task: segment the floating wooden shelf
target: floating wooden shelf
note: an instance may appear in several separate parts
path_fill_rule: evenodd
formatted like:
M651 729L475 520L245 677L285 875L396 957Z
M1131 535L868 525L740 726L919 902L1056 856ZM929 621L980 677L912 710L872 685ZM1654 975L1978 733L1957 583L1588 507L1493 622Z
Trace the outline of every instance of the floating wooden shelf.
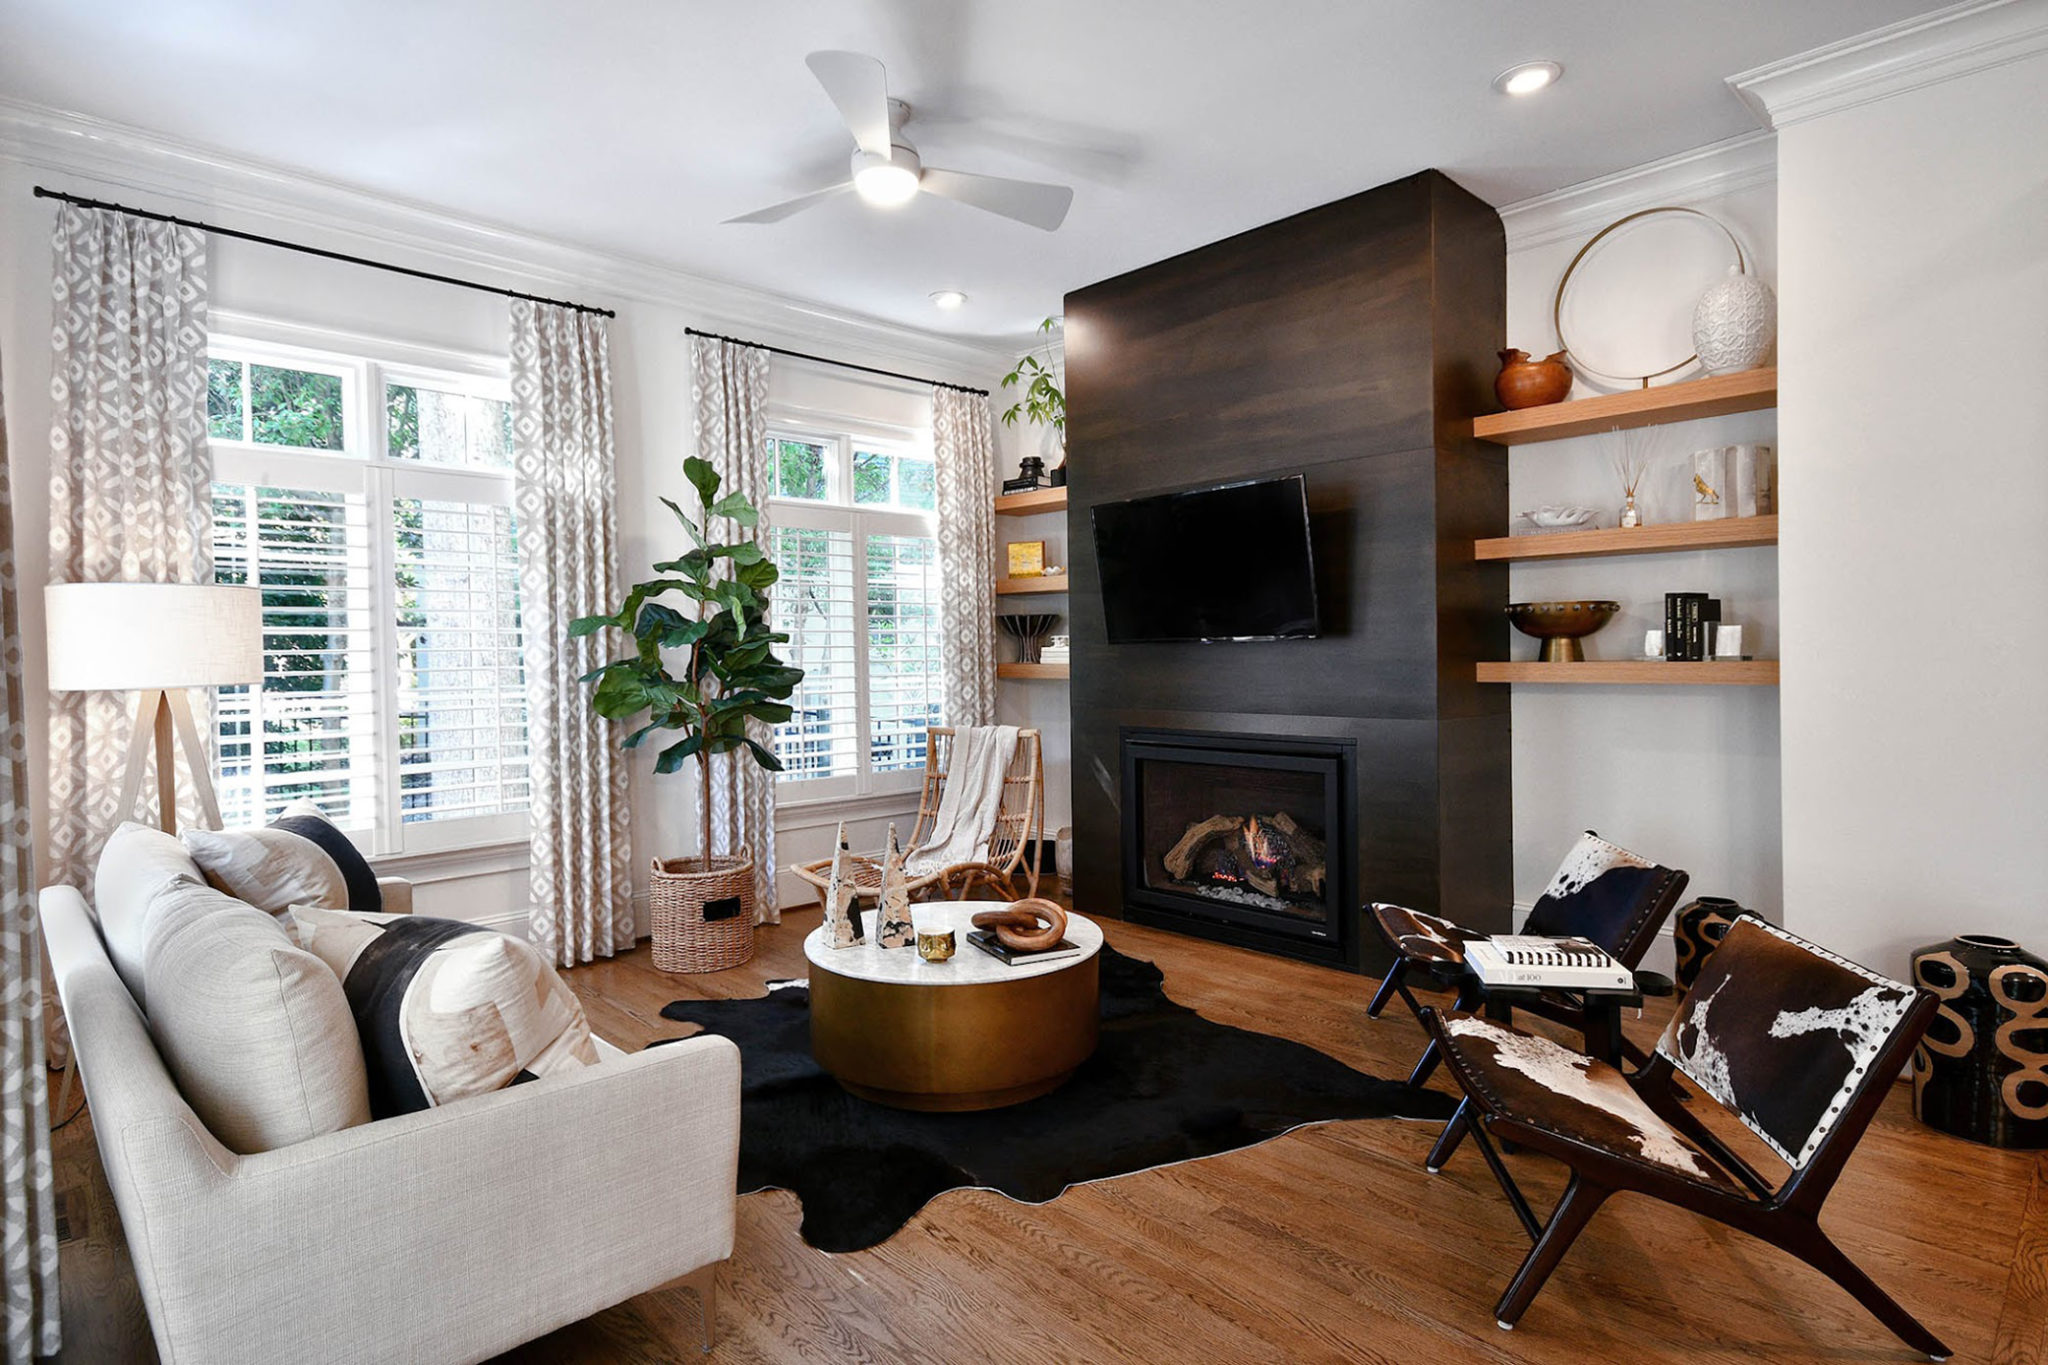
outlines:
M995 501L995 514L1000 515L1027 515L1064 510L1067 505L1067 487L1061 486L998 496Z
M1062 594L1068 592L1068 575L1061 574L1051 576L1005 577L996 579L996 594L1001 595L1033 595Z
M1485 539L1475 542L1475 559L1482 561L1518 561L1577 557L1609 556L1774 545L1778 542L1778 517L1774 515L1623 528L1537 534Z
M1005 679L1028 680L1038 679L1051 680L1064 680L1070 677L1070 665L1066 663L1018 663L1006 662L998 664L998 677Z
M1534 661L1484 662L1477 663L1477 682L1486 683L1708 685L1778 685L1780 663L1774 659L1710 662L1674 662L1650 660L1602 660L1556 663Z
M1774 407L1777 403L1776 369L1772 367L1484 416L1474 419L1473 434L1479 439L1510 446L1579 436L1611 430L1678 422Z

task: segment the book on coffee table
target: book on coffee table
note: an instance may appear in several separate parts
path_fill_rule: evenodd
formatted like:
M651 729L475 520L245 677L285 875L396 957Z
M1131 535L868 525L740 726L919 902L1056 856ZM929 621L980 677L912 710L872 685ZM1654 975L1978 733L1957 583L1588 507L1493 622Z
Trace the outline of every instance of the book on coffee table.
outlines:
M990 929L973 929L966 934L967 942L1011 966L1053 961L1080 956L1083 950L1070 940L1064 938L1050 948L1034 951L1015 950L1001 943Z
M1575 990L1633 991L1634 974L1603 949L1583 938L1516 935L1498 935L1466 944L1466 962L1488 986L1518 986Z

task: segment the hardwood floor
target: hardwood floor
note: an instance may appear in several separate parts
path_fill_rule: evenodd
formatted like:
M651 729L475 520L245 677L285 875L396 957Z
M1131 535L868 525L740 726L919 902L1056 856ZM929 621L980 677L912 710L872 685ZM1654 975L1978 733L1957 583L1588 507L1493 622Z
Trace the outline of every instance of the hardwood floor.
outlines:
M717 1360L736 1362L1487 1361L1897 1361L1917 1359L1820 1274L1742 1235L1646 1200L1618 1198L1603 1210L1515 1332L1499 1332L1490 1311L1528 1243L1470 1144L1439 1177L1421 1170L1434 1125L1361 1120L1307 1128L1245 1151L1076 1188L1045 1206L1023 1206L986 1191L944 1193L888 1243L860 1254L826 1255L801 1243L795 1197L774 1191L740 1199L736 1252L720 1279ZM1914 1122L1904 1085L1888 1099L1828 1206L1824 1225L1852 1256L1967 1360L2013 1365L2048 1360L2048 1154L1992 1151L1933 1133ZM1161 965L1169 995L1217 1020L1301 1039L1375 1075L1402 1075L1422 1047L1419 1031L1395 1006L1376 1024L1362 1014L1371 983L1359 977L1112 921L1110 943ZM154 1358L86 1115L57 1136L58 1183L70 1234L62 1258L67 1362ZM756 959L735 971L695 977L656 973L645 949L567 973L598 1031L627 1049L692 1031L658 1015L669 999L752 997L767 979L804 975L800 940L817 921L813 910L760 932ZM695 1356L695 1299L674 1289L640 1297L511 1353L516 1362L658 1362ZM1559 1168L1532 1154L1507 1159L1544 1210L1563 1186ZM1653 1015L1628 1027L1647 1044L1661 1021ZM1758 1142L1739 1149L1768 1173Z

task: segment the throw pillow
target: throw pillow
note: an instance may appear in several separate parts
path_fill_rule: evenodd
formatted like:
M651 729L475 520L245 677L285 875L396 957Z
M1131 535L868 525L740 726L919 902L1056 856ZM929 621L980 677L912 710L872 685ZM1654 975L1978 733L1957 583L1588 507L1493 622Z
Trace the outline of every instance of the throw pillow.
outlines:
M473 924L431 917L362 914L296 905L291 911L301 943L339 976L354 1017L368 1071L372 1112L379 1118L420 1110L556 1072L596 1064L598 1056L582 1006L542 954L529 943Z
M140 1007L147 1011L145 961L147 914L156 894L174 883L204 885L204 874L175 835L134 822L123 822L103 846L95 874L94 909L103 942L119 976Z
M287 805L276 820L262 829L230 831L191 830L182 835L186 847L214 886L267 912L281 914L295 905L304 904L374 913L383 909L375 872L344 834L324 816L312 801L303 799Z
M271 916L196 880L171 883L158 893L148 914L146 955L150 1031L184 1098L217 1139L236 1153L249 1154L276 1149L368 1121L370 1110L364 1063L342 986L322 960L294 945L282 924Z

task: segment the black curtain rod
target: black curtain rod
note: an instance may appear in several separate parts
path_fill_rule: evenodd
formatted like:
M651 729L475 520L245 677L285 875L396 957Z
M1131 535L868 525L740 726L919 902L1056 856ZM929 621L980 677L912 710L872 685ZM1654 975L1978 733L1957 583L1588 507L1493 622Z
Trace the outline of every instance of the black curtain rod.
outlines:
M988 390L925 378L762 344L726 335L686 327L686 335L724 341L733 344L764 350L774 354L899 380L953 390L977 396L988 397Z
M82 207L116 212L137 218L174 224L221 236L477 291L550 305L611 318L617 316L613 310L561 300L557 300L519 291L378 261L178 217L96 200L36 186L33 191L34 197L52 199Z

